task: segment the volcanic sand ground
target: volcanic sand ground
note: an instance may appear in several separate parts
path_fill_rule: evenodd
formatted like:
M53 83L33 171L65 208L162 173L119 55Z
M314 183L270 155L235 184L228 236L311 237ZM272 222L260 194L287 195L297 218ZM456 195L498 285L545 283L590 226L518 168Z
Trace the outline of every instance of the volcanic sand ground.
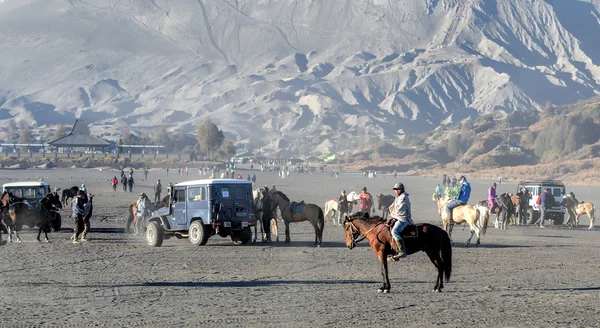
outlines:
M164 172L151 171L148 181L143 181L138 171L134 193L112 192L108 179L118 172L80 169L0 171L0 182L43 178L54 186L67 187L84 183L96 195L94 217L88 243L71 245L71 230L50 234L50 244L35 242L34 230L22 232L23 243L0 245L0 301L3 305L1 326L193 326L212 327L233 326L248 327L395 326L596 326L600 319L597 308L600 298L600 279L599 232L584 229L589 221L582 217L581 228L573 230L560 227L511 227L505 231L489 229L479 248L463 248L469 231L456 227L452 277L443 293L430 293L437 272L424 253L415 254L400 263L390 263L392 293L385 295L375 293L381 282L377 259L365 241L352 251L345 247L343 229L327 221L322 248L315 248L313 228L306 222L291 225L291 243L237 245L219 236L212 236L206 246L194 247L186 240L168 239L160 249L147 246L142 238L121 234L127 204L136 200L140 191L151 192L154 179L161 178L163 184L197 178L166 176ZM274 184L293 199L321 204L338 195L342 189L359 191L364 184L373 195L382 192L388 193L396 181L404 181L411 200L415 222L441 223L430 199L437 180L403 175L394 181L390 176L367 179L358 175L342 173L337 180L325 175L292 175L284 181L272 173L257 172L259 185ZM579 199L597 202L592 187L573 187ZM485 198L487 183L474 181L472 201ZM516 190L511 182L498 186L499 192ZM63 216L68 218L68 210L63 210Z

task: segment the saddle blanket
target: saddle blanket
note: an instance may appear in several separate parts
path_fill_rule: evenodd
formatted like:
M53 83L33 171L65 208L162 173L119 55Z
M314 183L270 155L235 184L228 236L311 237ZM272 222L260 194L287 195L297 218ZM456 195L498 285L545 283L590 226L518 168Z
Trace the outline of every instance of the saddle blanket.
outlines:
M305 205L304 201L299 202L295 202L291 201L289 206L292 213L298 213L302 212L303 208Z

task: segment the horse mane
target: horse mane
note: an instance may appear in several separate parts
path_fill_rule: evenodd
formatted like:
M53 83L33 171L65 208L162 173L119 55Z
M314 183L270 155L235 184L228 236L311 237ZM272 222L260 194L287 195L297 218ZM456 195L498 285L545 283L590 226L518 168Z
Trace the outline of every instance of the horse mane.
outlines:
M280 191L277 191L273 194L278 195L284 199L285 201L290 202L290 200L284 193Z

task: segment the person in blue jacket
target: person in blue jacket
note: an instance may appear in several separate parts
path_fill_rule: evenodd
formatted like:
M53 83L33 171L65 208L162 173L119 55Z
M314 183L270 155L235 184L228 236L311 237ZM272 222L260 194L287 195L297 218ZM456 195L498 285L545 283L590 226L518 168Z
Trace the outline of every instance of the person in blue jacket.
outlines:
M452 210L456 207L462 205L466 205L470 197L471 190L470 183L467 181L465 176L461 176L460 180L461 188L457 199L455 199L449 202L446 209L449 218L449 222L453 222L452 217Z

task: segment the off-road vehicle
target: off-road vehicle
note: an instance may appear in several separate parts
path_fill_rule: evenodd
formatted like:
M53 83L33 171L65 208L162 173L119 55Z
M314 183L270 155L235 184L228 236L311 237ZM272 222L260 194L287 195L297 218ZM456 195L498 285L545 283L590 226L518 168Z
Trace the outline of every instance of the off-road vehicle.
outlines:
M536 200L542 191L547 188L554 197L555 201L551 208L547 210L547 220L553 221L554 225L561 225L564 221L564 208L561 207L560 203L565 195L565 187L562 182L554 180L547 180L543 181L523 181L519 183L517 190L518 193L524 186L527 189L530 195L529 204L526 213L529 224L534 224L539 218L540 214L539 209L539 205L536 204Z
M216 235L223 237L231 236L233 241L245 244L251 239L251 228L255 223L251 182L246 180L228 179L206 179L179 183L168 189L169 199L169 206L160 209L151 215L146 232L146 238L148 245L158 247L162 245L164 239L168 239L174 236L178 238L188 238L193 245L205 245L211 236Z

